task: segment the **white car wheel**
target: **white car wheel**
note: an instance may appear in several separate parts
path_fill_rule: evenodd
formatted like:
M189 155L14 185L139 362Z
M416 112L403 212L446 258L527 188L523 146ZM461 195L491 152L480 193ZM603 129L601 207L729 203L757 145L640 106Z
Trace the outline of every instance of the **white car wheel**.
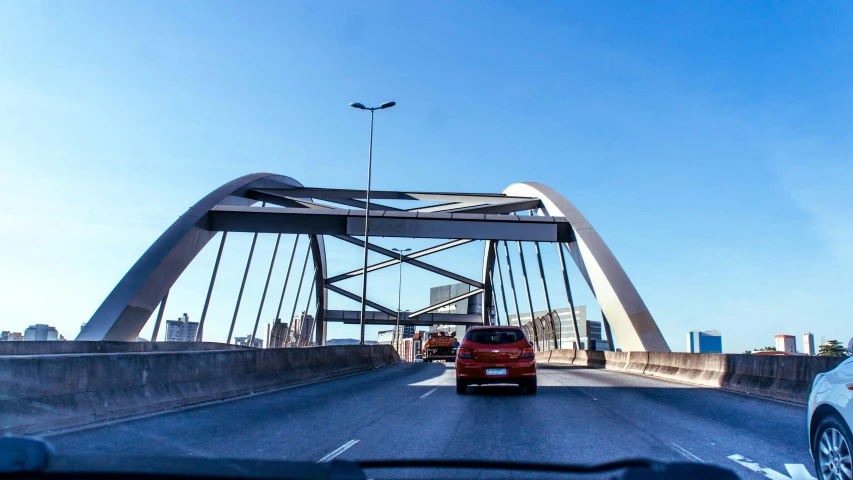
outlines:
M851 441L849 429L845 428L841 420L836 415L831 415L823 420L817 431L815 446L816 451L815 464L819 479L830 480L853 480L853 456L851 456Z

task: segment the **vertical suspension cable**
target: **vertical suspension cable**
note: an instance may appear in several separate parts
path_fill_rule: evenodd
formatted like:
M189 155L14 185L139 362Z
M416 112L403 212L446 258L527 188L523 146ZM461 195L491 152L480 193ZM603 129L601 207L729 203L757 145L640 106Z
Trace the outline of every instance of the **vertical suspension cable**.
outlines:
M294 318L304 277L308 259L311 252L311 245L309 240L308 246L303 264L302 270L299 281L295 299L294 300L293 309L289 321L287 331L285 338L285 348L288 342L293 343L290 342L291 338L291 334L293 325L293 318Z
M508 326L511 325L509 319L509 315L504 285L504 281L502 277L502 273L500 265L498 250L497 246L499 242L495 242L495 250L496 268L498 272L498 276L501 286L502 297L505 314L506 321Z
M200 319L196 339L197 342L201 342L203 338L203 329L209 306L215 281L228 232L223 230L218 252L216 257L210 282Z
M548 292L548 289L545 277L543 264L540 250L538 242L534 242L535 251L537 258L540 276L542 283L548 318L550 324L551 334L554 344L554 348L558 350L558 340L556 336L552 313L552 309Z
M570 285L565 258L563 251L563 245L558 242L557 245L564 281L571 317L574 336L574 342L573 349L580 349L580 343L577 318L576 317L574 304L572 295Z
M297 234L294 242L292 251L287 270L285 280L279 302L274 321L279 319L280 313L282 306L289 278L299 239L300 235Z
M309 294L308 299L304 313L301 320L300 329L300 336L296 346L306 346L302 344L307 340L310 340L311 330L313 329L313 325L316 321L316 318L312 315L313 320L306 337L301 334L306 331L305 325L308 315L308 310L310 307L312 297L314 292L314 288L316 284L316 269L315 267L313 277L311 285L309 288Z
M169 294L168 290L161 301L154 327L153 333L151 338L151 342L156 342L159 330L164 313L165 306L167 302Z
M278 234L276 240L269 268L261 298L255 324L249 342L250 346L254 346L254 341L261 316L270 281L274 266L281 238L281 234Z
M542 332L538 331L535 320L535 315L532 303L532 297L531 297L528 279L521 241L517 241L524 283L532 325L533 325L535 341L539 344L540 340L539 338Z
M233 316L226 342L228 344L230 344L239 310L246 282L250 268L252 259L257 241L258 236L258 232L255 232L252 241L245 269L237 299ZM263 202L261 207L265 207L265 202Z
M516 290L515 289L514 280L512 272L511 261L507 243L508 242L504 241L504 245L505 257L507 262L508 270L508 275L510 282L510 287L514 302L514 307L516 315L517 326L522 326L519 307Z
M494 268L491 273L491 279L492 301L492 308L494 308L495 314L496 325L500 326L501 324L498 305L497 302L497 297L495 287Z

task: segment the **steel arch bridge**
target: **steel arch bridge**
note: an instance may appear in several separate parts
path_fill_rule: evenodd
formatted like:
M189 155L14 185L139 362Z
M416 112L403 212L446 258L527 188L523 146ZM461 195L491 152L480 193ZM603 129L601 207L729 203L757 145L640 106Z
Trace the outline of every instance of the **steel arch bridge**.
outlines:
M615 339L624 351L669 351L669 347L636 289L603 240L579 211L558 192L542 184L530 182L510 185L499 194L371 191L369 227L371 236L450 239L445 243L403 256L368 242L369 250L388 256L389 260L368 266L367 273L403 262L425 269L474 287L467 293L404 315L400 325L431 325L436 324L485 325L500 321L498 296L493 276L503 254L509 274L510 293L515 299L516 321L522 317L507 242L518 244L530 321L526 327L541 349L546 337L553 337L553 345L559 347L540 251L540 243L556 243L575 332L578 337L564 251L571 257L601 307L609 339ZM265 233L308 235L309 250L315 272L308 302L313 298L316 345L324 344L326 322L359 323L360 312L328 310L329 291L360 302L362 298L335 285L339 281L364 274L363 268L328 278L324 239L328 235L363 247L365 212L365 190L307 188L290 177L266 173L242 176L219 187L195 204L162 234L120 280L78 335L77 340L134 341L159 304L155 338L169 290L185 269L214 236L223 232L196 340L202 340L205 318L227 232L242 232ZM484 240L482 277L474 279L428 264L418 258L477 240ZM534 318L521 241L534 243L548 315ZM476 315L437 313L437 309L473 295L482 295L482 312ZM365 324L393 324L398 312L367 299L366 304L376 310L366 312ZM403 209L376 203L372 200L411 200L435 204ZM497 268L506 322L510 317L501 269ZM251 262L254 240L245 271Z

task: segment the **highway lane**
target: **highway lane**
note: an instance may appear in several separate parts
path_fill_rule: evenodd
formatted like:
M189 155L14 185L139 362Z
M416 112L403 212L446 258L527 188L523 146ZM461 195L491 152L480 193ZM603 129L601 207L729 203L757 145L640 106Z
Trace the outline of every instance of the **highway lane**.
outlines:
M703 461L732 469L743 478L766 478L728 458L737 454L790 477L784 464L802 464L813 474L805 436L804 407L612 371L539 365L539 395L529 396L514 387L472 387L467 395L456 395L452 364L416 364L401 364L377 371L217 404L49 436L59 454L83 454L261 458L315 461L335 455L340 459L433 458L481 459L579 463L594 463L632 457L643 457L666 461ZM418 472L386 471L375 476L414 475Z

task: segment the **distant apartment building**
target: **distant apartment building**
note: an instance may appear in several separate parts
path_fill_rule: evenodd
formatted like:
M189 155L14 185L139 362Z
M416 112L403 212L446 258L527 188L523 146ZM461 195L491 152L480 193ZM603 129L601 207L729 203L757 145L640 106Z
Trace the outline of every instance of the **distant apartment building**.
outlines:
M437 309L432 313L459 314L474 314L479 315L482 310L482 294L478 294L473 296L463 299ZM463 283L457 283L430 288L430 306L445 302L451 299L469 292L471 287L467 284ZM436 324L430 331L432 332L443 331L449 334L455 331L457 338L461 339L464 335L467 328L465 325L446 325ZM404 330L404 338L412 338L415 332L415 326L406 326L411 328Z
M167 320L166 333L165 341L191 342L196 340L199 325L198 322L190 322L187 313L184 313L183 316L176 320Z
M284 348L286 341L288 324L283 322L279 318L273 323L269 337L268 348Z
M24 341L56 341L60 339L57 331L55 327L52 327L46 324L36 324L29 327L24 331L23 338Z
M244 337L235 337L235 345L246 346L250 346L249 340L251 339L251 334ZM263 348L263 339L255 338L253 342L251 342L251 346L255 348Z
M480 314L482 306L482 294L477 294L442 307L434 311L438 313L465 314ZM467 293L470 291L470 285L463 283L457 283L430 288L430 306L438 304Z
M722 353L722 346L721 333L715 330L705 331L700 331L697 330L687 333L687 351L690 353Z
M287 346L311 346L313 343L312 336L314 325L314 317L303 312L299 316L292 318L289 340Z
M376 343L378 345L392 345L394 338L394 328L389 330L385 330L379 331Z
M803 334L803 346L804 354L813 356L817 354L815 347L815 343L814 336L812 333L807 332Z
M778 334L775 335L776 351L780 352L784 352L790 354L797 354L796 345L796 338L792 335Z
M23 341L24 337L22 333L18 332L2 331L0 334L0 341Z

